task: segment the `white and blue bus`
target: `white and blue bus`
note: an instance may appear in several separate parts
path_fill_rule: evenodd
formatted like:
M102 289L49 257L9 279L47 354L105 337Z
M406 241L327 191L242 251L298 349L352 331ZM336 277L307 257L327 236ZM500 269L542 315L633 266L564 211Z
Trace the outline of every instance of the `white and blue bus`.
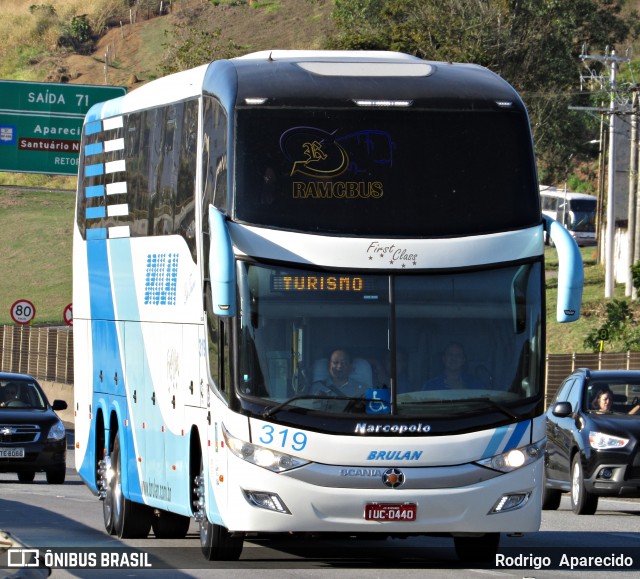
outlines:
M530 127L525 107L513 88L489 70L473 65L430 62L393 52L272 51L218 61L151 82L125 96L92 107L84 123L74 234L74 303L76 467L84 481L103 502L105 530L120 537L184 537L193 518L199 523L201 548L207 559L237 559L246 537L264 533L338 534L370 538L449 534L460 558L493 557L502 532L527 532L539 529L544 425L545 296L544 231L553 237L559 253L558 321L573 321L579 316L583 267L575 242L557 222L542 218ZM446 349L457 347L460 382L447 379ZM343 358L343 384L324 387L335 374L330 362L337 350Z

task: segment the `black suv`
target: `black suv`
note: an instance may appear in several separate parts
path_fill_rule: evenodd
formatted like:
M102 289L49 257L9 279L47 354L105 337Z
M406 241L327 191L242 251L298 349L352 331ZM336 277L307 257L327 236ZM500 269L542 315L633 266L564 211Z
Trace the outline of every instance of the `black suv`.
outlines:
M29 482L34 480L36 472L45 472L48 484L64 484L66 472L66 460L67 438L64 425L54 412L67 409L67 402L57 399L50 405L41 387L34 378L28 375L11 373L0 373L0 472L16 472L20 481Z
M584 368L578 370L565 379L546 415L547 441L544 466L545 486L543 496L543 509L554 510L559 507L562 492L570 492L572 510L577 514L595 514L599 496L622 497L640 497L640 371L599 370L594 372Z

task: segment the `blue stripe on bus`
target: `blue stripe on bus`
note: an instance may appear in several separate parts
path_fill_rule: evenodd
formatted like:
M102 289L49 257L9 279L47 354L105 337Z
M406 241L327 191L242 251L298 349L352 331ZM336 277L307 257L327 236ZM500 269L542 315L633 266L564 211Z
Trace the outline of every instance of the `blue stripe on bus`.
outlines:
M86 228L86 237L87 241L92 240L107 239L107 229L103 227L98 228Z
M122 478L123 493L127 497L141 497L141 484L136 472L136 462L127 459L135 454L132 428L124 425L129 417L127 403L121 392L109 394L112 373L118 376L124 377L118 332L120 324L114 321L115 317L111 278L104 273L109 271L109 248L107 239L87 242L87 265L88 269L90 316L93 321L91 325L91 338L94 363L92 382L94 408L102 407L106 413L105 420L109 420L108 413L115 409L118 416L118 423L123 444L121 449L123 462L121 466L125 474ZM100 366L108 360L109 374L105 377Z
M102 123L99 119L98 121L88 122L85 124L84 131L85 131L85 135L90 135L98 133L102 131Z
M527 430L529 426L529 421L524 421L517 424L512 434L503 450L505 452L513 449L518 447L521 439Z
M88 198L104 196L105 190L105 185L95 185L91 186L85 187L85 197Z
M96 320L114 320L114 315L111 281L109 277L104 275L109 269L107 245L105 240L98 240L87 243L87 254L91 319Z
M101 154L103 151L103 144L101 141L100 143L96 143L88 145L85 146L85 156L90 156L98 154Z
M94 164L92 165L86 165L85 168L84 177L88 177L100 175L104 173L104 164Z
M136 390L136 385L147 383L152 375L145 347L145 341L142 331L142 324L132 320L140 320L140 314L134 275L134 267L130 238L110 239L109 246L111 262L111 273L118 282L114 287L113 296L113 305L116 319L132 321L126 323L126 338L123 358L127 367L125 387L130 391ZM161 472L164 468L166 447L175 438L168 431L162 444L147 445L144 449L144 460L143 471L148 479L152 479L165 484L166 480ZM142 485L135 461L130 458L135 456L135 429L129 429L131 438L128 450L129 461L128 480L130 496L140 501L142 496ZM145 421L153 432L159 432L164 422L159 404L146 407ZM181 496L177 488L173 497L174 501L188 504L190 496ZM135 408L129 410L134 424L140 424L136 419ZM178 443L183 443L187 438L177 437ZM159 472L153 472L153 468L158 468ZM143 441L138 440L138 445Z
M493 435L490 440L481 458L488 458L495 455L501 443L508 431L510 425L507 425L496 428Z
M86 208L86 218L89 219L102 218L106 216L106 207L102 206L96 207L90 207Z

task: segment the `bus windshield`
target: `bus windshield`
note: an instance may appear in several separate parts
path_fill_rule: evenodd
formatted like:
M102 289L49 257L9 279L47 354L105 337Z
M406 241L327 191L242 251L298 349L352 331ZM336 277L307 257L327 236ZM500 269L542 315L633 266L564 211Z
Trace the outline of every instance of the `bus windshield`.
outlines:
M416 108L393 110L363 108L339 109L240 109L237 113L235 168L235 218L242 222L270 227L318 233L346 233L350 235L388 236L429 237L482 234L540 225L540 213L528 121L525 114L517 110L499 109L474 111L427 110Z
M303 415L320 412L334 414L380 414L421 417L441 417L501 410L501 420L518 415L512 408L540 396L541 346L541 263L532 263L457 273L413 275L384 275L335 273L243 263L239 264L239 286L241 306L237 379L239 398L253 402L256 412L276 413L285 410ZM333 381L332 359L336 349L348 355L348 375Z
M567 227L570 231L585 232L595 232L596 203L595 198L593 201L589 200L571 200L569 207L570 207Z

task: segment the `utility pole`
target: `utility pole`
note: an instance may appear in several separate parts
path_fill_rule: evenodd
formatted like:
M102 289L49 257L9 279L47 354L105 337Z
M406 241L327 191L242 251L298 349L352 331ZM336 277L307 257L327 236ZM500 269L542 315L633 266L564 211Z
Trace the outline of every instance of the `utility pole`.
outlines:
M638 174L638 90L634 87L632 100L631 123L630 146L629 179L628 222L628 265L629 271L635 260L636 220L636 197ZM625 295L628 297L633 297L633 276L628 274L625 287Z
M617 106L616 102L617 90L616 76L619 62L630 62L630 57L617 57L614 49L604 56L590 55L585 54L586 46L583 46L583 52L580 56L582 61L593 60L602 62L610 68L609 88L610 96L610 102L608 111L609 117L608 181L607 186L608 190L606 210L605 249L604 255L605 267L605 298L610 298L614 296L615 283L614 274L615 213L615 161L616 145L615 141ZM585 110L582 106L574 108Z

